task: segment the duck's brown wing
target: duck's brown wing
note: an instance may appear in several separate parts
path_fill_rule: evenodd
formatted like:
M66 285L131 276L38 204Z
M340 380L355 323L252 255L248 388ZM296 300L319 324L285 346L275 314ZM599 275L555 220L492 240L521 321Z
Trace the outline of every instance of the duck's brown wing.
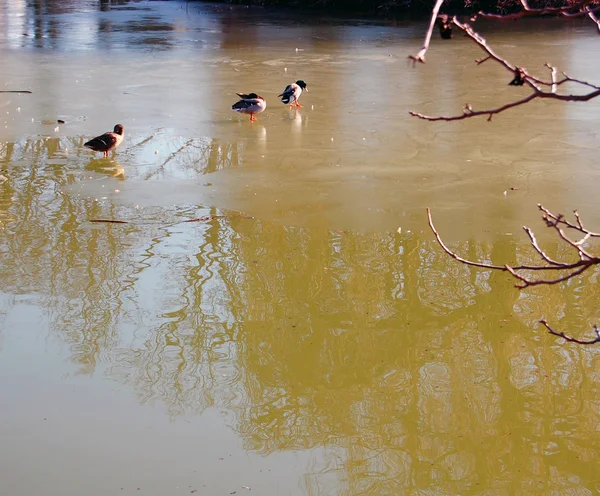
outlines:
M118 143L118 138L116 134L111 132L109 132L97 137L96 137L89 141L84 144L84 146L98 152L104 152L109 151L115 147Z
M240 110L247 109L254 106L258 105L259 102L258 99L242 99L232 105L232 109L235 110Z

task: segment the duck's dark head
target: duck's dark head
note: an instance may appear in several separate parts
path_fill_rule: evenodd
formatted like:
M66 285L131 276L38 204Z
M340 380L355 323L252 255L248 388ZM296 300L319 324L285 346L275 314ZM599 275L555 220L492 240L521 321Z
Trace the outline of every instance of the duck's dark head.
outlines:
M304 80L300 80L296 81L296 84L304 90L308 91L307 89L307 85Z
M260 97L255 93L251 93L246 96L250 99L255 99Z
M124 133L124 126L121 124L116 124L114 128L114 133L118 134L119 135L123 135Z

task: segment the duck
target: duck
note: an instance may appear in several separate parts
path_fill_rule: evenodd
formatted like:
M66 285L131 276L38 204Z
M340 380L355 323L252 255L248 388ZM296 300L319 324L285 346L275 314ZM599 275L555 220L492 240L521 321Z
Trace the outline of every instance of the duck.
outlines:
M265 99L255 93L244 94L236 93L241 99L232 105L232 110L241 113L250 115L250 121L258 121L254 116L264 111L267 107L267 103Z
M295 81L296 82L286 86L285 90L277 97L281 97L282 103L299 108L303 107L297 102L304 90L308 91L306 83L302 80Z
M109 151L116 149L122 142L124 138L124 126L121 124L116 124L114 128L113 132L107 132L90 140L84 144L84 146L96 152L104 152L104 158L107 158Z

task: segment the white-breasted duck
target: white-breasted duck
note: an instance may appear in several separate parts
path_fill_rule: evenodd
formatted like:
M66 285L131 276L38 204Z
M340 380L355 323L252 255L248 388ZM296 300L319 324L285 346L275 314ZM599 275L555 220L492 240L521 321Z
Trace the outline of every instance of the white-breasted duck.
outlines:
M254 121L258 120L254 116L264 111L267 106L266 100L255 93L243 94L236 93L241 99L232 105L232 110L241 113L250 115L250 121Z
M299 80L294 83L288 85L280 95L282 103L299 108L303 107L297 102L304 90L308 91L306 83L302 80Z
M113 132L108 132L94 138L85 143L84 146L96 152L103 152L106 159L110 151L116 149L122 142L124 138L124 126L121 124L116 124L114 128Z

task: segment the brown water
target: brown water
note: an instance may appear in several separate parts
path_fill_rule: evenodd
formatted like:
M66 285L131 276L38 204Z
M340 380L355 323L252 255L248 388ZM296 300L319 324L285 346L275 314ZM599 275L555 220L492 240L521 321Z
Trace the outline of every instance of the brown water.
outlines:
M412 70L405 57L419 47L423 23L376 23L180 2L9 2L0 7L0 89L31 89L32 95L0 94L0 168L8 179L0 187L0 495L135 495L540 494L596 494L600 489L597 454L600 438L600 347L576 348L548 335L536 323L541 316L573 334L586 333L600 317L597 275L591 274L561 286L517 292L507 276L461 266L440 251L427 227L424 209L430 205L443 235L463 254L497 263L534 260L520 231L521 223L531 223L554 255L568 252L542 231L535 205L539 202L562 212L578 207L591 226L600 226L597 157L600 101L577 105L542 102L496 117L494 122L426 123L408 117L408 110L436 113L459 112L466 101L486 108L526 91L506 86L509 78L492 65L474 66L477 49L461 38L442 44L436 40L427 65ZM548 60L574 76L600 82L597 36L588 24L486 26L496 49L530 70ZM126 141L108 161L81 147L85 140L119 123L125 124ZM229 110L239 91L260 93L270 104L254 125ZM301 78L309 82L302 109L291 112L275 98L287 83ZM129 221L125 224L90 223L97 218Z

